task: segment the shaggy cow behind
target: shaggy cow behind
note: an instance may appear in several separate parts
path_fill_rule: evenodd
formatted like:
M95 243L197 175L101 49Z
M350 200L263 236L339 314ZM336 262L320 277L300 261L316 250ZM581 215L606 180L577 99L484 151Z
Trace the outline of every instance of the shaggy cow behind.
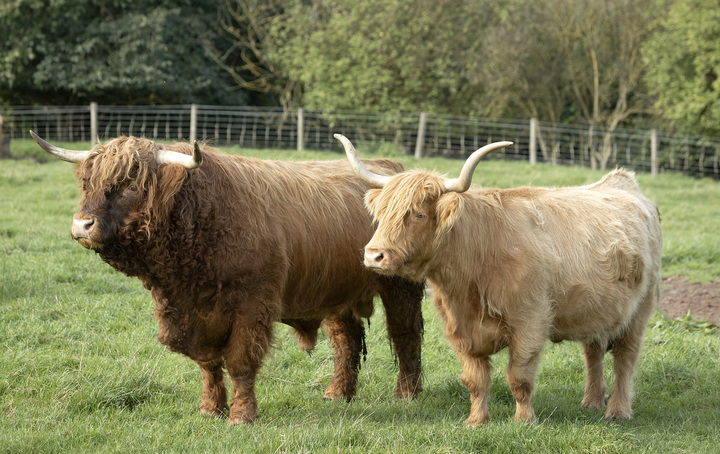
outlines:
M363 319L373 314L373 296L380 294L385 308L388 334L400 364L395 396L412 397L421 390L422 285L399 278L378 276L362 266L362 248L372 235L372 222L361 201L368 187L354 176L347 161L315 162L276 162L222 154L185 143L165 146L143 138L120 137L84 153L55 147L32 134L41 147L63 160L77 162L76 176L82 186L81 208L73 217L72 237L85 247L95 250L106 263L129 276L137 276L153 296L161 344L194 360L202 371L203 387L200 411L206 415L226 416L227 398L223 375L226 368L234 387L228 423L252 422L258 413L254 387L257 372L270 345L275 321L293 326L301 348L310 352L316 343L318 330L323 321L335 352L335 369L324 398L349 400L354 396L361 355L365 351ZM387 175L403 170L401 165L387 160L366 161L373 171Z
M448 180L434 173L418 170L385 177L365 170L348 138L338 135L358 175L375 188L366 193L366 204L379 226L365 249L365 265L385 275L396 275L418 280L427 278L434 290L434 303L445 322L445 333L463 365L461 380L471 393L471 408L467 423L477 426L489 420L487 398L490 387L490 356L507 346L509 350L507 381L516 400L515 420L536 421L531 398L544 341L574 340L582 342L587 374L583 406L604 409L606 388L603 376L603 357L608 348L613 352L615 383L604 415L608 418L631 418L632 373L639 355L646 324L660 298L662 234L657 207L641 193L632 172L614 170L598 182L588 186L552 189L531 187L512 189L469 189L472 173L479 160L490 151L512 144L504 141L483 147L468 158L458 179Z

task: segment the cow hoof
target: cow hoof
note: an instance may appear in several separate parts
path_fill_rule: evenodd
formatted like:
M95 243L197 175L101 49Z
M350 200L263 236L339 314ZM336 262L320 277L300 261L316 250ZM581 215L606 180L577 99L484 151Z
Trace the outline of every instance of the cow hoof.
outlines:
M243 414L238 416L230 416L227 422L228 426L234 426L242 424L249 425L253 425L257 415Z
M254 425L254 420L244 420L241 418L229 418L227 423L229 427L236 426L241 424L250 426Z
M228 416L229 408L227 405L222 409L214 408L215 409L200 408L200 414L207 418L225 418Z
M486 424L490 422L489 414L488 416L480 417L468 417L465 422L466 427L467 426L474 427L478 427Z
M582 403L582 407L585 408L597 410L602 410L604 409L606 404L606 400L604 398L600 400L590 399L583 399Z
M515 423L521 424L525 424L533 426L538 424L538 419L533 414L533 416L529 418L521 417L517 417L517 415L514 419Z
M416 386L397 386L394 396L397 399L412 399L416 398L418 394L423 390L421 384Z
M338 393L328 391L323 395L322 400L327 401L333 401L342 399L342 395Z
M330 386L326 391L322 399L328 401L340 400L344 400L348 402L352 401L354 397L354 393L344 393L340 391L333 389Z
M613 394L608 401L608 405L605 414L605 418L610 420L629 419L631 418L632 414L631 404L629 399L620 399L617 394Z
M537 424L538 420L533 409L521 411L517 410L514 418L515 423L519 423L533 425Z
M355 399L354 398L353 396L347 397L340 395L329 395L327 394L322 397L323 402L324 401L342 401L351 402Z
M631 419L632 415L632 411L620 411L622 410L611 411L609 408L605 415L605 419L612 420L627 420Z
M397 390L394 395L395 398L400 400L401 399L412 399L416 398L418 393L408 392L410 391L404 390Z
M200 410L200 414L205 417L208 418L216 418L223 419L227 417L227 414L223 412L208 411L204 410Z

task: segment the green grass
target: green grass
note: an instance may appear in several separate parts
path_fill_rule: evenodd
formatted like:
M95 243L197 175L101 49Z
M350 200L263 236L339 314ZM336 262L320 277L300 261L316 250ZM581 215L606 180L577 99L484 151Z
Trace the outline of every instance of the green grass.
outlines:
M505 381L506 351L495 356L490 402L491 424L475 429L463 426L469 410L469 394L459 381L460 363L442 334L441 324L430 301L424 304L426 332L423 348L425 390L415 401L396 401L392 396L397 372L386 337L382 308L372 317L368 333L368 357L361 370L357 398L352 404L320 400L332 371L332 351L324 337L311 357L300 352L287 328L278 324L276 347L266 360L257 384L259 418L254 426L228 428L223 420L202 418L198 413L201 387L200 371L189 359L165 350L158 342L151 297L138 281L116 272L69 238L70 222L79 201L79 192L68 162L0 161L0 452L406 452L410 453L501 452L613 453L718 452L720 393L720 333L716 330L655 315L648 328L642 360L636 372L634 419L608 423L601 413L580 408L585 377L580 347L577 343L547 344L533 401L540 423L535 426L513 423L514 401ZM720 280L720 183L678 175L638 175L643 191L661 207L665 238L664 275L682 274L696 281ZM585 184L597 180L603 173L584 169L492 161L477 166L474 183L490 186ZM334 153L236 150L228 151L276 159L323 159L343 157ZM423 165L455 176L462 162L394 156L408 167ZM608 354L605 377L611 383L611 358ZM360 155L372 156L359 147Z

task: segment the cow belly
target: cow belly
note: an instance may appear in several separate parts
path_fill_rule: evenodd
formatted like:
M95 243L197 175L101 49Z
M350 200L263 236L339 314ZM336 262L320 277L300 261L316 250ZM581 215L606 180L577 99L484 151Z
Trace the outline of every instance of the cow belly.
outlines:
M353 269L346 269L339 273L320 270L313 277L292 275L286 286L283 296L282 318L291 319L322 319L330 315L337 314L350 310L360 317L369 317L373 312L373 297L376 291L372 275L358 266Z
M576 286L566 293L567 297L558 302L551 335L552 341L571 340L583 340L600 336L611 336L625 329L637 310L641 297L640 292L636 289L630 289L621 282L616 285L609 286L604 294L594 294L584 287Z

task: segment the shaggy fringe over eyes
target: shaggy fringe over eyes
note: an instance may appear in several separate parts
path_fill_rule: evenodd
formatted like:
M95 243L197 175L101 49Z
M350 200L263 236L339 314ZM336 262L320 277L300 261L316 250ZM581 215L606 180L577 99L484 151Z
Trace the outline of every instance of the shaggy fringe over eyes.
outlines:
M444 191L444 180L442 176L428 171L412 171L392 179L382 190L372 202L374 219L377 223L380 219L387 227L386 234L393 238L400 236L403 229L405 216L409 213L416 213L420 211L424 202L428 199L437 199Z
M185 170L177 166L168 166L173 170L168 169L165 173L175 172L174 178L170 178L175 184L168 181L168 187L174 190L171 195L166 189L165 194L158 194L158 166L155 160L156 156L156 144L150 140L131 137L120 137L103 145L99 145L94 149L94 153L78 169L78 179L85 182L84 190L89 194L108 191L118 188L132 181L143 194L147 203L142 214L144 219L143 229L147 230L153 216L161 218L169 211L172 197L179 188L185 175ZM167 147L187 154L186 148L191 150L187 144L182 144L186 147L175 146Z
M127 181L134 180L139 189L148 190L148 182L155 183L153 178L155 163L155 155L154 150L141 150L138 146L138 139L122 137L104 145L98 145L95 150L98 155L93 155L90 178L87 182L88 186L86 190L90 193L96 193L102 191L106 191L118 186Z

